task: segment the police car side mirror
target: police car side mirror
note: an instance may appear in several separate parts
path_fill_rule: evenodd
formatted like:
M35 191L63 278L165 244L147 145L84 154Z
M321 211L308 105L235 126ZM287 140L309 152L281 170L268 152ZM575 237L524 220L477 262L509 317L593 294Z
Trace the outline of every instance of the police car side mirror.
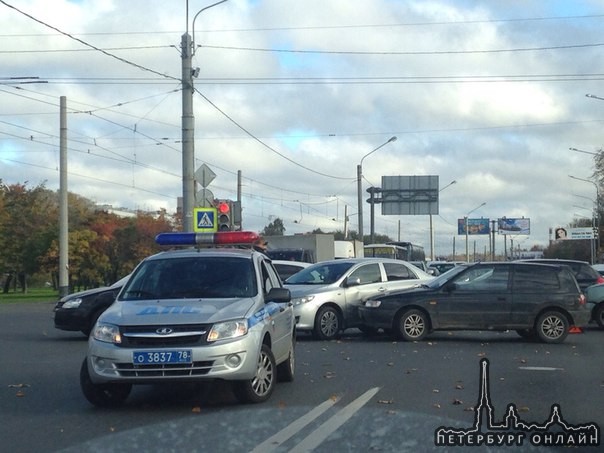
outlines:
M291 294L289 289L285 288L279 288L273 287L275 288L271 288L265 298L265 303L271 302L282 303L286 303L291 301Z

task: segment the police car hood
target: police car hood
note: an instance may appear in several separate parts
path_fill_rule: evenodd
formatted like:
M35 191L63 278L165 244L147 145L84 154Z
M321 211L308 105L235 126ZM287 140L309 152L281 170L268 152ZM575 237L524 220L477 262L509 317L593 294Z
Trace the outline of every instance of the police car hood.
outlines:
M213 323L226 320L248 317L256 302L251 298L226 298L222 299L176 299L133 301L116 301L102 316L100 321L120 325L175 324L198 324Z

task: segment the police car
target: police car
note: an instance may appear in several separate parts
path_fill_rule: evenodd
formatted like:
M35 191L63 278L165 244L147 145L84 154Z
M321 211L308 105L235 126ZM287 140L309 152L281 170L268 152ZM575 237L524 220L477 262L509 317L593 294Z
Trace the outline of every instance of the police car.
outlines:
M251 248L235 248L228 245L254 242L258 237L255 233L238 231L215 233L162 233L156 239L158 243L166 245L218 245L222 247L203 248L199 247L166 251L147 258L140 263L118 295L115 303L100 316L89 337L88 351L80 372L80 384L85 397L94 405L103 407L120 405L127 399L134 384L171 383L220 379L232 381L234 393L240 402L259 403L267 400L273 392L276 381L292 381L294 377L295 322L289 290L284 288L269 258Z

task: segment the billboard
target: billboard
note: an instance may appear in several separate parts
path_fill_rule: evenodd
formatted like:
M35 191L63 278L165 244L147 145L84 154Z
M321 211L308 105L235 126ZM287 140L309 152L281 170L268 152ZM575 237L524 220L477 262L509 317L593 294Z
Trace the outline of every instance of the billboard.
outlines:
M508 218L504 217L499 219L498 220L498 230L499 234L518 235L530 235L530 219L526 218Z
M439 211L438 201L439 185L439 177L436 175L425 175L421 176L382 176L381 201L381 215L438 215Z
M555 229L555 240L572 240L591 239L595 239L596 235L594 229L590 227L574 228L565 228L559 227Z
M468 230L467 235L486 235L490 234L490 220L483 218L472 219L468 218L467 221ZM462 218L458 220L458 235L466 235L466 218Z

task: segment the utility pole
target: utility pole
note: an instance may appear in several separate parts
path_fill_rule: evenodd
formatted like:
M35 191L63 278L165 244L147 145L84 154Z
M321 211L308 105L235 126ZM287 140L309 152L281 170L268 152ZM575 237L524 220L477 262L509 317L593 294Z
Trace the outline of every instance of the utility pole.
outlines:
M66 97L61 95L60 100L60 178L59 201L59 297L63 297L69 294L69 264L68 260L69 252L68 229L68 198L67 175L67 132Z
M227 1L228 0L221 0L202 9L195 15L192 24L193 39L188 32L188 2L187 0L186 31L182 36L181 45L182 73L181 71L182 95L182 175L183 199L183 232L194 232L194 225L193 212L196 203L195 196L196 192L195 171L194 132L195 127L193 109L193 95L194 91L193 82L193 78L198 75L198 69L193 70L192 65L192 58L195 52L195 45L194 41L195 31L195 21L200 13L212 7Z
M193 211L195 204L194 155L194 126L193 103L193 86L192 57L193 51L191 37L188 32L182 35L181 45L182 67L182 165L183 209L183 232L193 232Z

